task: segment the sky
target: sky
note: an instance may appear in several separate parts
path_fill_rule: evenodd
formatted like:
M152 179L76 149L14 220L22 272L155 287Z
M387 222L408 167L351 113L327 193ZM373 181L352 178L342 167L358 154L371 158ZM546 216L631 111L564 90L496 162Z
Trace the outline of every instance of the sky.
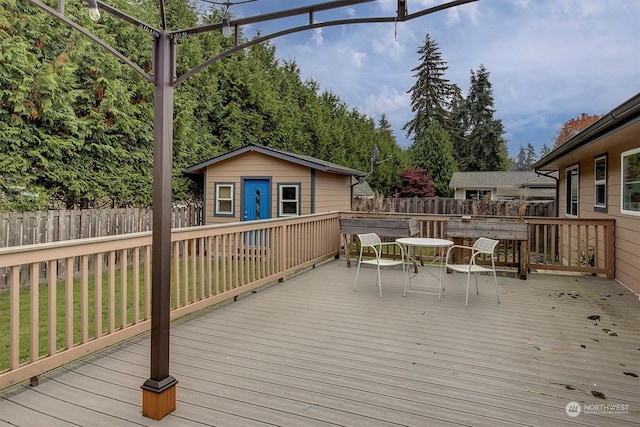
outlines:
M531 143L538 153L543 144L552 147L557 133L565 122L582 114L604 114L640 92L640 0L480 0L404 22L332 26L288 35L272 39L277 58L296 61L303 79L312 78L324 90L334 93L348 106L378 121L383 113L390 123L398 144L404 148L411 144L402 127L413 118L409 91L416 81L414 69L420 64L418 52L428 34L438 45L442 58L448 65L445 77L460 87L464 95L468 93L471 72L483 65L489 72L493 90L495 117L503 122L509 155L516 158L520 147ZM313 14L316 23L341 19L395 16L398 0L378 0ZM328 2L328 0L256 0L231 6L232 16L241 18ZM244 36L267 35L275 31L307 24L310 16L303 16L254 24L243 28ZM407 0L408 14L414 13L447 2L442 0Z

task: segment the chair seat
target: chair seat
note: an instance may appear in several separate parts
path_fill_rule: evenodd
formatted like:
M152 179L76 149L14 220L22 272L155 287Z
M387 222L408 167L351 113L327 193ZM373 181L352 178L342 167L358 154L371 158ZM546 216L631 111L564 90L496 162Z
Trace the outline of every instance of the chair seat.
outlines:
M378 265L383 266L387 266L402 265L404 261L398 260L384 259L382 258L378 260L374 259L370 260L362 260L361 263L363 264Z
M447 268L455 271L464 273L469 272L473 273L482 272L493 272L493 269L477 265L461 264L447 264Z

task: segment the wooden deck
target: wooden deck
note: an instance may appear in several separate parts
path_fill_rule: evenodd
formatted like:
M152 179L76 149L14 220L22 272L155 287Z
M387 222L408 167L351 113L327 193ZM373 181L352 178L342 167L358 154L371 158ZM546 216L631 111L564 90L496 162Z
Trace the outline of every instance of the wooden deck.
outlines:
M598 278L531 274L526 281L499 276L501 304L497 304L492 282L482 279L479 296L470 294L469 306L464 308L463 275L450 276L445 298L415 293L402 297L401 272L383 271L383 298L379 299L372 268L362 271L357 293L351 290L355 271L342 261L332 261L288 280L172 325L171 374L179 380L177 410L157 423L141 415L141 384L148 378L149 335L144 335L42 376L38 386L20 385L0 393L0 426L122 426L137 425L188 426L328 426L389 426L504 425L559 426L563 425L628 426L640 423L640 376L640 346L640 304L638 297L616 283ZM567 415L566 407L572 400L581 404L582 413L574 418ZM593 315L601 316L599 322L587 318Z

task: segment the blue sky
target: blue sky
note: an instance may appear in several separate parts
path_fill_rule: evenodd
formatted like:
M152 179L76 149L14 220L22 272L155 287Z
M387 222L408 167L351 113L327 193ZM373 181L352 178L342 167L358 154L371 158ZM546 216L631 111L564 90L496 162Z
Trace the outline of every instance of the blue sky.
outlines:
M545 144L552 147L555 136L564 122L583 113L603 114L640 92L640 0L481 0L399 24L363 24L331 27L284 36L272 40L278 57L297 62L303 78L313 78L323 89L336 93L350 108L355 108L376 120L384 113L391 124L398 143L405 148L410 143L401 127L413 117L408 91L415 82L413 68L419 65L418 49L422 46L427 33L438 43L443 60L448 64L447 78L467 93L471 71L483 64L490 73L497 117L503 121L510 156L515 157L520 146L530 143L538 150ZM395 16L397 0L378 0L313 15L316 21L372 16ZM259 0L231 6L234 17L245 17L321 3L328 0ZM265 35L279 29L307 24L308 16L251 25L243 29L245 36L252 37L258 31ZM441 0L407 0L409 14L446 2Z

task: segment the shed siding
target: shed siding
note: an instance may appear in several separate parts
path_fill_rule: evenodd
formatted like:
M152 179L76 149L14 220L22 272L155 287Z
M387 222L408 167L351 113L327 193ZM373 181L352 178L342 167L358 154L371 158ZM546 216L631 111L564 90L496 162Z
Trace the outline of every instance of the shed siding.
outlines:
M325 212L343 210L351 210L351 189L350 187L351 177L342 175L330 174L318 171L316 174L316 204L315 208L316 212Z
M587 219L596 218L612 218L616 220L615 239L615 275L617 280L640 295L640 217L621 213L621 153L636 148L640 145L640 123L636 123L624 130L624 138L618 138L617 132L595 143L587 150L588 158L585 154L579 161L579 217ZM607 154L607 212L599 212L594 209L594 159L602 154ZM559 216L566 217L566 168L573 165L574 163L566 163L560 171L559 194Z
M315 212L324 212L336 210L349 210L351 206L350 176L316 171L314 179L310 168L256 152L248 152L207 167L206 173L205 194L206 208L206 223L210 224L236 222L241 220L240 207L242 203L242 179L253 178L271 179L271 217L275 219L278 215L278 184L300 184L300 214L312 214L312 185L315 185ZM235 217L229 217L215 216L215 184L221 182L235 182L234 204L235 210Z

